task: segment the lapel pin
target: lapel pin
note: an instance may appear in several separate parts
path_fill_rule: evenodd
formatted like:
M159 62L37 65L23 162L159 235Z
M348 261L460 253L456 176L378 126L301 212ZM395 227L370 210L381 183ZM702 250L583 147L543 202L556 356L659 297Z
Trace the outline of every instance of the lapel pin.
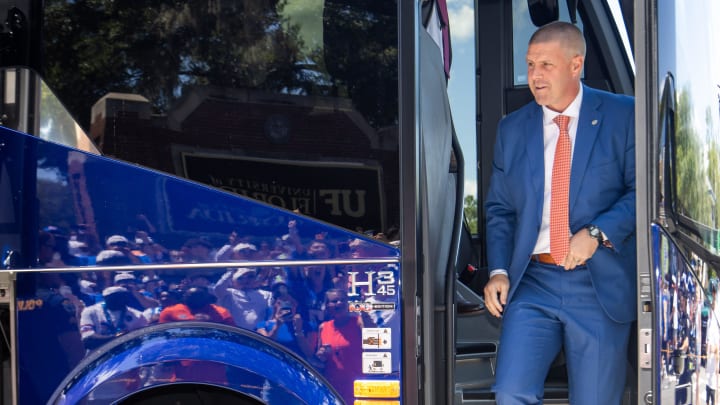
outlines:
M591 124L594 126L597 125L598 121L599 120L594 119L596 120L592 120Z

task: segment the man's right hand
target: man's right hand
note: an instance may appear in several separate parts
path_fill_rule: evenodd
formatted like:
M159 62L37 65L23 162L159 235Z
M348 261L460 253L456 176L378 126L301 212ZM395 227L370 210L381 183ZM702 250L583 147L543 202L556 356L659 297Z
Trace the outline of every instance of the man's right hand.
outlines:
M507 275L501 274L496 274L490 278L484 289L484 296L485 306L491 314L498 318L502 315L503 307L506 303L510 284Z

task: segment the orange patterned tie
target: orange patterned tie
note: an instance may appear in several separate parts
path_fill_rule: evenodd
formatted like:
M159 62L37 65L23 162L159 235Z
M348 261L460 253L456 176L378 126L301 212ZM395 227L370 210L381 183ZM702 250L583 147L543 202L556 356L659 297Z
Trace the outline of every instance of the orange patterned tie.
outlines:
M571 142L568 129L569 116L559 115L552 120L559 126L560 132L555 152L552 173L550 209L550 253L556 263L561 264L569 252L569 241L570 237L569 222L569 193L571 162Z

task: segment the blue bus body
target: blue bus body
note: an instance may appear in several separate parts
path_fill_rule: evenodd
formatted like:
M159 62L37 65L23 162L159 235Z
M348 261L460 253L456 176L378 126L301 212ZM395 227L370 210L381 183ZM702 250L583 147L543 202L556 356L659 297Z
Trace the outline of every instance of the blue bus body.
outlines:
M94 218L99 234L118 234L137 211L152 217L159 231L154 242L179 246L187 239L200 238L219 244L234 230L252 238L282 238L292 220L303 235L321 235L327 245L350 245L352 252L344 261L294 260L291 255L281 260L171 264L152 262L136 265L89 263L88 257L63 253L64 268L49 269L39 254L21 244L6 246L6 260L20 260L33 265L16 273L14 305L18 359L18 403L105 403L123 400L133 394L169 384L212 384L259 399L278 398L293 402L331 404L351 401L338 395L315 365L293 350L256 333L226 325L176 324L147 325L147 330L119 331L118 337L91 351L79 347L78 321L71 298L81 296L86 307L103 300L99 293L86 294L75 289L79 275L100 285L105 274L116 274L126 269L140 277L147 272L157 281L182 283L197 274L214 281L229 269L251 265L272 270L292 287L294 271L311 265L347 267L350 307L355 316L381 314L382 323L362 330L364 343L345 352L367 367L354 373L348 370L343 378L366 387L391 386L396 400L400 400L401 357L399 248L267 204L68 147L2 128L0 132L6 202L5 213L14 212L18 215L7 223L23 235L43 233L38 227L37 218L45 218L47 224L64 224L69 218L83 224L77 213ZM60 207L52 200L37 199L36 190L51 186L56 197L75 204ZM76 290L58 294L55 281ZM153 376L162 368L172 377ZM214 369L216 381L207 372Z

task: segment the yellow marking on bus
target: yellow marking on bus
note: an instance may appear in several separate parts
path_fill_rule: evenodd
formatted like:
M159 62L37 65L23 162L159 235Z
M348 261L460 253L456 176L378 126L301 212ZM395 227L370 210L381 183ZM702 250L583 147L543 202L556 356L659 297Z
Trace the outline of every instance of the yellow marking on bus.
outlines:
M400 380L394 380L390 381L384 380L354 380L354 397L375 398L399 398L400 394Z

